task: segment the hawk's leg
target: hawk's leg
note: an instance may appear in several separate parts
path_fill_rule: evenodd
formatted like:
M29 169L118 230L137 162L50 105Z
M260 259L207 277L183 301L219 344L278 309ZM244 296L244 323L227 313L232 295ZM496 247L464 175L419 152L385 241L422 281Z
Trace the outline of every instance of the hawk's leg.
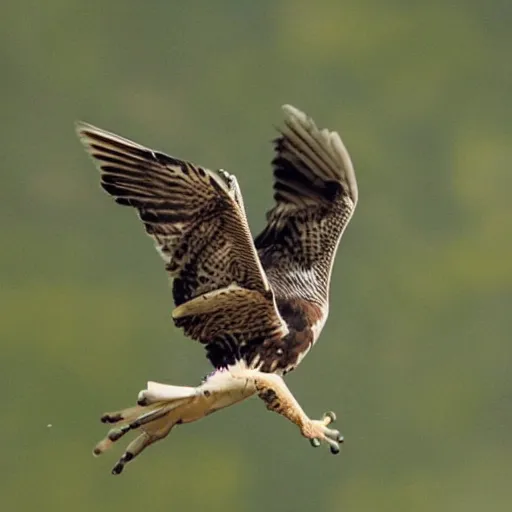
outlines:
M313 420L308 417L290 391L281 377L277 375L258 372L254 379L254 383L259 397L265 402L268 409L276 412L286 417L300 428L302 435L310 440L311 444L315 447L319 446L321 441L325 441L330 447L331 453L336 454L340 452L339 443L343 442L343 438L338 431L328 427L336 418L334 413L330 412L326 413L321 420Z
M136 457L152 444L166 437L175 426L196 421L218 410L239 402L252 395L255 391L244 381L234 377L226 370L218 370L210 374L198 387L174 386L149 381L147 388L139 393L137 406L102 415L101 422L113 425L105 438L98 443L94 449L94 455L100 455L131 431L138 431L139 435L128 445L124 453L112 470L112 474L120 474L126 464Z

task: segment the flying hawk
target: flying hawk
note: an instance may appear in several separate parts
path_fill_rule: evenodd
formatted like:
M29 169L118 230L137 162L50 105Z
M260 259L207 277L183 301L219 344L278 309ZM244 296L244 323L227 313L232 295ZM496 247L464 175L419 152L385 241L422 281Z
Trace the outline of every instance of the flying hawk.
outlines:
M120 475L125 465L153 443L167 436L175 425L191 422L257 394L270 410L289 418L314 447L325 441L333 454L339 453L340 433L328 426L336 419L334 413L326 413L321 420L312 420L304 412L284 382L283 376L298 365L317 340L327 318L330 275L339 240L356 207L358 191L352 163L338 133L318 129L313 120L294 107L284 105L284 126L274 144L275 156L272 162L275 204L267 215L267 226L253 241L249 228L237 179L221 169L216 172L167 155L85 123L77 123L78 136L101 172L101 186L119 204L135 208L145 228L165 262L165 268L171 279L175 308L172 313L175 325L183 329L186 336L202 343L214 370L196 387L175 386L151 382L139 394L136 406L102 415L101 422L115 425L93 450L98 456L132 429L139 431L111 472Z

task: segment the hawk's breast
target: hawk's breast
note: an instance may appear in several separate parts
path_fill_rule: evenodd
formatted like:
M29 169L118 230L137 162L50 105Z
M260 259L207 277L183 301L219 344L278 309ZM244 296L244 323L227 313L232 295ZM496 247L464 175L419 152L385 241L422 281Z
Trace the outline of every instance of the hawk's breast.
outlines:
M296 368L317 339L327 315L323 308L315 303L301 299L292 299L276 298L276 303L281 316L288 326L289 331L287 335L278 340L266 340L262 343L250 344L244 358L250 366L257 368L264 372L284 374Z

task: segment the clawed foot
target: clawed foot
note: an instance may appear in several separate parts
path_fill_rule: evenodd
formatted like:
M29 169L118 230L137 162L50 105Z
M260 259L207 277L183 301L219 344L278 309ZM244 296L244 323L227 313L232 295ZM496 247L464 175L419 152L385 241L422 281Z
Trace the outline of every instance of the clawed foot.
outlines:
M105 414L101 417L101 421L112 426L106 437L97 444L93 451L94 455L99 456L127 434L132 431L139 430L139 435L127 447L124 453L112 470L113 474L117 475L121 473L125 465L136 457L151 444L167 436L170 431L175 425L180 424L187 407L197 396L196 388L181 386L172 386L149 381L147 388L139 393L137 406Z
M146 427L150 431L140 431L139 435L128 445L124 453L112 470L112 474L117 475L123 471L125 464L132 460L151 444L167 435L173 424L172 422L166 425L162 423L169 411L163 406L147 410L139 406L127 409L117 412L104 414L101 418L101 422L115 425L108 433L106 437L99 442L94 448L93 453L96 457L100 455L131 431ZM152 425L158 425L159 429L155 431Z
M328 428L329 425L336 420L336 416L334 412L326 412L321 420L311 420L302 427L302 434L309 439L312 446L316 447L320 446L321 441L325 441L330 447L331 454L338 454L340 450L339 444L343 442L343 437L338 430Z

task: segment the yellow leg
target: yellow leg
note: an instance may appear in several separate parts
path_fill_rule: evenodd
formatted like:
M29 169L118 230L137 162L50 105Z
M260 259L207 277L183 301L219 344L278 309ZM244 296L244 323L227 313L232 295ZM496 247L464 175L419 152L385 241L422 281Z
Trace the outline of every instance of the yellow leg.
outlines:
M258 395L265 403L268 409L284 416L298 426L303 436L309 439L313 447L319 446L321 441L325 441L330 447L331 453L336 454L340 452L339 443L343 442L343 438L338 431L327 427L336 419L335 413L330 412L326 413L321 420L311 420L305 413L286 385L283 379L279 375L256 372L252 377Z

